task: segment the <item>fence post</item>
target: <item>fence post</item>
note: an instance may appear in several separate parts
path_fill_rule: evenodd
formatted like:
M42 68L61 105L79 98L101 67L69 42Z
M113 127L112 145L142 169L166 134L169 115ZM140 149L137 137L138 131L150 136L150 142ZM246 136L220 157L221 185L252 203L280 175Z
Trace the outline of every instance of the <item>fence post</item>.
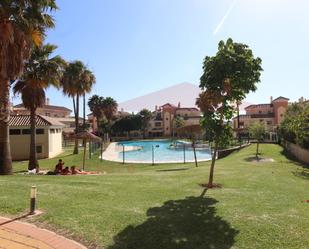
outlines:
M125 146L123 144L123 164L125 164Z
M101 151L101 163L103 160L103 150L104 142L101 142L101 149L100 147Z
M186 161L185 148L185 142L183 145L183 151L184 163L185 165Z
M152 144L152 165L154 165L154 146Z

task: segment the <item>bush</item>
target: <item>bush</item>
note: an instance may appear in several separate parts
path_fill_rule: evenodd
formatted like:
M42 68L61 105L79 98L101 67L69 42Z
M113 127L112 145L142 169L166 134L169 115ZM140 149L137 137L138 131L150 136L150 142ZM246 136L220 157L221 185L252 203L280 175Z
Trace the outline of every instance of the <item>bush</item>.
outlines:
M280 126L279 132L283 139L289 142L297 144L305 149L309 149L309 102L305 102L301 103L295 103L288 107L283 120Z

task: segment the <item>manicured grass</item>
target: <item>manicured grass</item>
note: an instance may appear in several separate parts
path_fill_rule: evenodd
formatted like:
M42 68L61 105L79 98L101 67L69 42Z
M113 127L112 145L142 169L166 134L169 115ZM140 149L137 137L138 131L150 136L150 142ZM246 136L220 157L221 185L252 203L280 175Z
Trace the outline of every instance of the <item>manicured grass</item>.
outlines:
M309 174L307 168L286 158L283 154L282 148L276 145L264 145L259 148L263 157L273 158L276 162L260 163L252 163L247 159L254 155L255 146L251 146L218 161L215 170L215 182L223 185L221 189L212 189L207 191L204 197L200 197L203 190L199 184L207 182L209 163L200 163L197 169L193 164L155 165L125 165L99 160L97 155L87 162L87 169L92 170L104 171L108 174L97 176L27 176L19 175L0 177L0 214L13 217L26 211L28 207L30 186L37 185L38 189L39 209L43 210L44 214L31 220L49 226L56 230L87 242L87 246L111 249L194 249L217 248L309 248L309 204L304 201L309 199ZM80 165L81 155L73 156L68 152L62 157L68 166L73 164ZM50 160L41 160L41 168L52 169L58 158ZM24 170L28 164L21 162L13 164L15 171Z

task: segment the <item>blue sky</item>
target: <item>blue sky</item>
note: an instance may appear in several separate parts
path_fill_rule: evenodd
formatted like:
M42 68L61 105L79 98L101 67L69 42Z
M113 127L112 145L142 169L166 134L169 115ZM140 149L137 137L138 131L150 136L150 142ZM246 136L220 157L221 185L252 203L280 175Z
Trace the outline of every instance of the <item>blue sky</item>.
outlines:
M82 59L94 72L98 81L92 92L104 96L111 96L120 102L179 83L186 82L198 84L201 74L203 58L207 55L212 55L216 52L218 41L232 37L234 41L246 43L252 48L255 55L262 58L264 71L257 91L247 97L247 101L254 103L263 102L268 102L271 95L275 97L280 95L288 97L292 100L297 100L300 96L309 97L308 77L309 39L309 1L305 0L87 0L57 0L60 9L54 14L56 22L56 28L48 33L47 41L58 45L57 53L67 60ZM62 105L71 108L71 100L63 96L61 92L50 88L47 93L51 100L51 104Z

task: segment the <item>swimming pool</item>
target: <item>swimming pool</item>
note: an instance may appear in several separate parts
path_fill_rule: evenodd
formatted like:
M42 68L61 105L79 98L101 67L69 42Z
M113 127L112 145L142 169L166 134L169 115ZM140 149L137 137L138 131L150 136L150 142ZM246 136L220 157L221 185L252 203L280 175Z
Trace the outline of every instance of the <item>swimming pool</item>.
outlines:
M114 150L116 154L116 161L122 161L124 155L125 162L133 162L148 163L152 163L153 157L155 163L169 163L184 162L184 160L187 162L194 162L194 155L193 150L190 144L184 141L160 140L144 140L142 141L131 141L119 142L114 145ZM211 153L210 149L206 148L200 148L196 150L196 156L198 161L206 161L211 159ZM125 152L122 152L124 148ZM177 146L174 145L177 144Z

